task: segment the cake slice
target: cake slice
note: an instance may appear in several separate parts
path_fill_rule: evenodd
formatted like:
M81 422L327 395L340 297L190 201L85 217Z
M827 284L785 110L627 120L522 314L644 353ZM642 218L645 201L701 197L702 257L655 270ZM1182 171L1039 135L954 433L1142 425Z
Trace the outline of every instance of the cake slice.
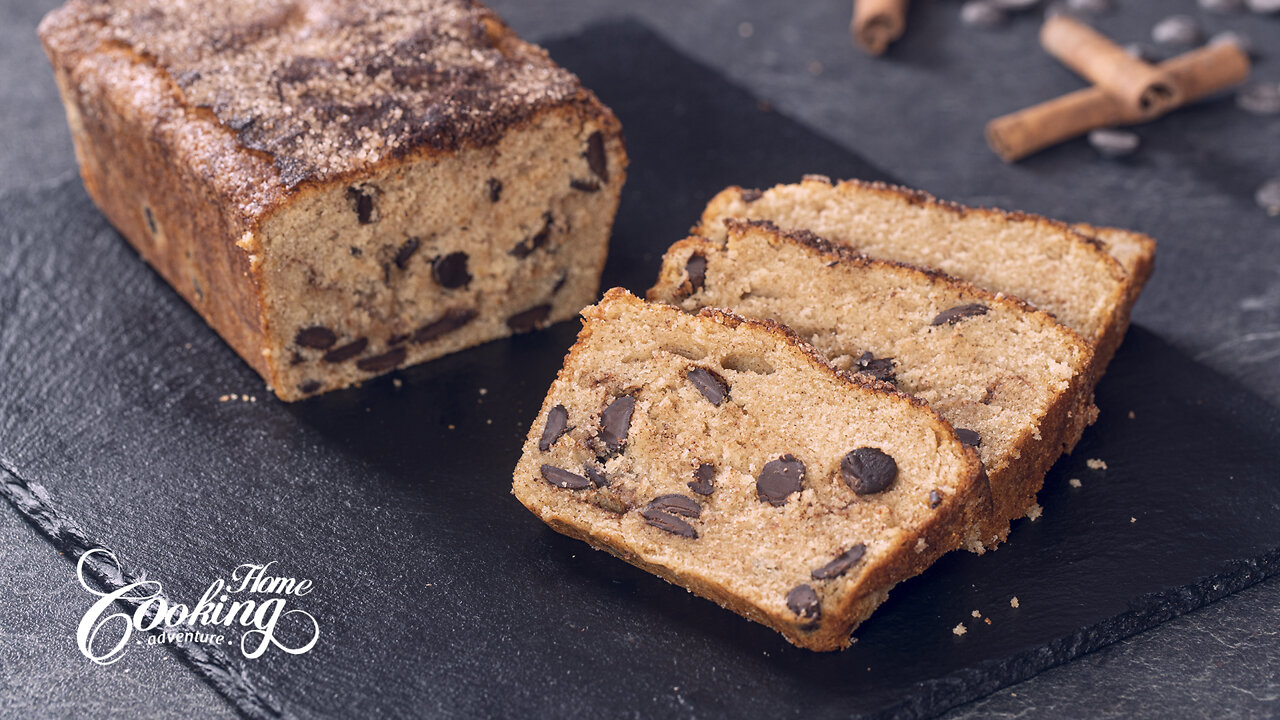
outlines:
M70 0L43 20L39 30L55 72L86 190L117 230L284 400L296 400L490 340L570 318L595 299L627 162L618 119L571 75L541 49L520 40L493 12L472 0L285 0L158 3L147 0Z
M766 219L785 229L806 229L830 241L876 258L934 268L994 292L1016 296L1050 313L1095 345L1093 379L1100 377L1128 327L1130 310L1152 269L1156 243L1147 236L1116 229L1072 226L1038 216L969 207L938 200L927 193L884 184L848 180L835 184L822 176L808 176L799 184L779 185L764 191L727 188L710 201L694 233L719 240L725 236L724 218Z
M784 323L819 350L837 367L877 378L925 401L956 427L962 440L976 446L989 478L995 513L982 525L979 539L989 547L1006 537L1010 520L1023 516L1033 506L1047 470L1061 453L1070 450L1096 414L1087 377L1092 357L1091 344L1047 314L1010 297L998 295L945 275L889 261L871 260L805 232L784 233L766 221L728 220L723 243L694 236L673 245L666 253L658 280L647 296L693 313L707 306L727 309L746 317Z
M693 315L613 289L597 305L584 311L584 326L529 432L512 484L515 497L552 528L585 541L782 633L791 643L818 651L848 646L850 632L878 606L897 582L923 571L938 555L961 545L972 522L991 510L987 483L975 451L958 440L952 426L921 401L896 392L886 383L836 370L787 328L709 309Z

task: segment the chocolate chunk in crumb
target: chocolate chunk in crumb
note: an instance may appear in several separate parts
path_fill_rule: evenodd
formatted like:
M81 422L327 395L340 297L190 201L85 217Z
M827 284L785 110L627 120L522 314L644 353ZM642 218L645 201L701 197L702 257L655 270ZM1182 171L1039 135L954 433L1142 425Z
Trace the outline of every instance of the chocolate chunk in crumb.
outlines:
M586 157L590 170L603 181L608 182L609 175L603 137L601 132L596 131L589 136L587 146Z
M846 483L858 496L882 492L890 486L897 475L898 469L896 462L891 456L876 448L864 447L849 452L841 461L840 471Z
M686 264L686 271L691 293L695 293L699 291L704 287L707 264L705 256L698 254L693 254L689 258Z
M321 383L315 380L308 380L298 385L298 390L305 394L311 394L321 390Z
M359 370L372 373L378 373L393 369L403 363L406 357L406 347L396 347L382 354L358 360L356 364Z
M419 344L431 341L460 328L478 316L477 310L470 308L451 308L441 318L417 329L413 334L411 339L413 343Z
M519 259L523 259L529 256L536 250L546 245L549 238L553 219L548 215L544 217L544 225L542 229L532 236L523 240L511 249L508 254Z
M347 191L347 197L355 211L360 224L369 224L378 221L375 204L376 189L368 187L351 186Z
M696 518L700 517L702 508L694 499L678 494L668 494L657 497L645 507L681 516Z
M294 343L302 347L317 349L326 349L331 347L337 342L337 335L331 330L322 326L313 326L298 330Z
M611 452L615 452L620 449L628 434L632 416L636 402L634 396L624 395L616 399L602 412L601 421L600 438Z
M421 243L418 238L409 238L399 249L394 258L394 263L399 269L404 270L407 266L410 260L419 248Z
M584 467L585 473L589 480L597 487L608 487L611 483L606 474L594 466L589 464Z
M816 593L809 584L801 584L790 591L787 596L786 601L788 608L798 616L816 619L820 617L820 604Z
M543 464L541 468L541 475L546 482L558 488L578 490L588 488L591 484L586 478L555 466Z
M432 263L432 274L437 283L447 289L455 289L467 286L473 277L468 270L468 256L466 252L458 251L436 258Z
M933 326L938 326L944 324L952 325L966 318L985 314L990 310L988 306L978 303L973 303L950 308L938 314L930 323Z
M714 490L713 480L715 475L716 469L714 465L709 463L701 463L694 473L695 480L688 483L688 486L692 491L701 495L711 495Z
M501 193L503 189L503 184L498 178L490 178L487 183L488 196L491 203L497 203L500 199Z
M740 196L743 201L747 203L753 203L761 198L763 195L762 191L755 189L745 189L741 191Z
M973 447L978 447L981 443L981 438L978 432L965 428L955 428L956 435L962 444Z
M805 474L805 464L791 454L787 454L765 464L757 480L757 495L759 500L775 506L783 506L790 495L800 492Z
M329 351L323 358L324 362L334 363L342 362L353 358L362 353L368 347L368 341L366 337L361 337L349 343Z
M838 577L845 573L862 559L866 549L865 544L858 543L825 565L811 572L811 578L818 580L823 580Z
M695 529L688 523L682 519L660 509L649 507L640 510L640 514L647 524L669 533L683 537L696 539L698 535Z
M548 451L555 442L570 429L567 424L568 416L567 409L562 405L558 404L549 411L542 435L539 444L539 449L544 452Z
M534 329L546 320L551 310L551 304L542 304L511 316L506 321L509 328L514 332L526 332Z
M582 180L574 178L570 180L570 187L575 190L590 193L598 192L601 188L599 182L592 180Z
M700 367L695 367L688 372L687 378L702 395L715 406L720 406L728 395L729 389L725 380L718 374Z
M869 375L880 380L891 383L896 381L894 370L896 363L892 357L880 358L875 358L872 352L867 351L854 361L853 371Z
M939 491L935 489L936 490L931 490L928 496L930 509L935 509L941 504L943 497Z

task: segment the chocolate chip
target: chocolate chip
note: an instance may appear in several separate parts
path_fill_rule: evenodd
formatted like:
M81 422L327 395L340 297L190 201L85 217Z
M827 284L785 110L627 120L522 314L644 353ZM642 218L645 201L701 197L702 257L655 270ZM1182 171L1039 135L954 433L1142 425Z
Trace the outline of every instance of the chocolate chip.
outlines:
M298 385L298 390L305 394L311 394L319 391L321 387L321 382L314 380L308 380Z
M714 489L713 480L715 475L716 469L714 465L709 463L701 463L694 473L695 480L687 483L689 488L694 492L704 496L713 494Z
M1108 158L1116 158L1128 156L1136 152L1140 144L1140 137L1135 133L1130 131L1111 128L1099 128L1089 132L1087 138L1090 145L1102 156Z
M509 328L514 332L526 332L534 329L546 320L550 313L551 304L543 304L515 314L508 318L506 322Z
M603 181L608 182L609 175L603 137L601 132L597 131L589 135L586 156L590 170Z
M607 476L601 471L596 468L589 464L583 467L586 475L596 487L608 487L611 483Z
M805 474L805 467L802 461L790 454L786 454L765 464L757 480L757 495L759 500L775 506L781 506L785 504L789 496L800 491Z
M936 490L931 490L928 496L930 509L935 509L941 504L943 497L939 491L935 489Z
M755 189L746 189L741 191L740 196L743 201L747 203L753 203L761 198L763 195L762 191Z
M294 343L302 347L317 349L326 349L332 346L337 340L336 334L331 330L322 326L313 326L298 330Z
M568 279L569 274L568 270L562 270L551 291L553 295L559 292L564 286Z
M816 592L807 584L801 584L790 591L787 596L786 601L788 608L798 616L815 619L820 617L820 604Z
M502 190L503 190L503 183L496 178L490 178L487 183L488 196L492 204L499 202Z
M150 207L144 206L144 215L146 223L151 234L156 234L158 230L156 222L152 211Z
M624 395L616 399L602 412L601 421L600 438L611 452L619 451L628 434L632 416L636 402L634 396Z
M413 343L419 344L431 341L462 327L478 316L478 312L474 309L470 308L451 308L439 319L417 329L413 334L411 339Z
M331 350L322 357L324 361L330 363L336 363L348 360L357 356L367 348L368 344L367 338L361 337L349 343Z
M541 475L546 482L558 488L578 490L587 488L591 484L586 478L555 466L544 464L541 468Z
M698 538L697 532L689 523L665 511L651 507L646 507L640 511L640 515L650 525L666 532L688 538Z
M894 370L896 363L892 357L880 358L875 358L872 352L866 351L854 361L853 370L859 373L866 374L883 381L892 383L896 381Z
M375 373L384 372L399 366L405 359L407 350L403 347L396 347L382 354L358 360L356 364L358 369L366 372Z
M601 188L600 184L596 181L592 180L580 180L575 178L570 180L570 188L583 192L591 193L598 192Z
M399 269L404 270L412 257L420 247L420 240L417 238L409 238L400 248L397 252L394 258L394 263Z
M725 380L716 373L700 367L696 367L688 371L687 378L703 396L715 406L720 406L728 395L729 389Z
M432 262L432 274L437 283L447 289L455 289L468 285L472 278L468 270L468 256L466 252L459 251L438 257Z
M369 224L377 221L374 202L376 191L370 188L353 186L348 188L347 193L348 200L353 206L360 224Z
M978 447L981 443L981 437L979 433L973 430L965 428L955 428L956 435L962 444L973 447Z
M707 263L705 256L698 254L693 254L689 258L686 264L686 271L691 290L694 294L704 288Z
M515 246L509 251L509 255L522 259L526 258L536 250L546 245L548 241L553 219L549 214L544 216L544 226L539 232L532 236L523 240Z
M966 318L985 314L989 311L989 307L985 305L976 303L952 307L938 314L930 323L933 327L944 324L954 324Z
M848 486L859 496L881 492L888 488L896 477L898 470L896 462L891 456L876 448L865 447L855 449L844 456L840 468L842 476Z
M861 543L852 547L825 565L811 572L811 578L818 580L830 579L841 576L862 559L865 553L866 545Z
M559 438L570 429L567 425L568 415L567 409L562 405L558 404L549 411L542 435L539 444L539 449L544 452L548 451Z
M700 517L702 508L694 499L678 494L667 494L655 498L647 505L645 509L654 509L676 515L695 518Z

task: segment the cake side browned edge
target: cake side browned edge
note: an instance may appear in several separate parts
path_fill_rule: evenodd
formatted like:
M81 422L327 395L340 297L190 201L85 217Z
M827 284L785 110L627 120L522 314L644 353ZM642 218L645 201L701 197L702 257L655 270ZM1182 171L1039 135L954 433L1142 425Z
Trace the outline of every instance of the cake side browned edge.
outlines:
M1021 451L1003 470L989 476L993 505L992 513L979 519L975 527L984 547L993 549L1008 536L1009 522L1025 515L1033 505L1047 472L1059 455L1072 449L1085 429L1097 415L1092 404L1093 388L1088 375L1092 368L1092 346L1087 340L1046 313L1014 297L994 293L936 270L923 268L904 263L870 258L846 247L829 242L808 231L783 231L767 220L730 220L726 222L730 238L754 229L768 233L771 244L787 243L813 255L818 262L856 267L882 267L954 290L985 304L1029 315L1076 345L1084 357L1084 365L1067 390L1055 394L1039 425L1040 441L1034 440L1034 429L1028 428L1015 444ZM715 253L719 243L702 237L692 236L672 245L664 256L658 279L647 295L650 300L660 300L670 291L688 290L682 258L689 252Z
M850 375L827 364L819 352L785 326L774 322L749 320L723 310L706 308L698 316L731 328L742 326L771 335L776 341L798 350L810 364L857 392L872 392L890 396L929 414L965 459L964 477L956 484L961 490L944 500L915 536L903 540L882 563L865 573L845 594L835 610L824 614L822 623L816 629L798 617L766 613L746 599L693 573L646 562L624 545L593 536L589 528L543 516L538 509L515 493L526 507L556 531L585 542L747 618L777 630L793 645L816 651L829 651L849 647L851 632L882 603L893 586L926 570L940 555L964 545L974 521L991 513L991 498L985 472L975 450L960 443L951 425L921 400L899 392L891 385L874 379ZM551 409L555 386L572 384L573 371L593 333L589 310L584 310L585 323L532 424L529 437L538 435L538 421ZM619 287L608 291L600 303L642 302ZM663 312L680 313L678 309L658 304L646 304ZM917 553L917 539L924 539L926 546Z
M108 220L225 341L279 393L274 363L286 360L266 355L262 271L251 262L257 229L278 211L306 195L358 182L387 170L495 142L500 133L523 130L551 114L599 124L611 150L610 165L624 178L627 162L620 122L593 94L579 85L574 97L521 118L506 118L501 130L461 139L460 147L442 151L424 142L403 153L319 183L306 181L286 189L270 155L243 147L236 131L219 122L211 110L189 106L173 78L149 56L119 42L103 42L74 24L75 14L66 6L48 13L38 31L52 65L66 111L85 189ZM200 167L173 160L189 154L185 142L207 142L217 147L216 162ZM502 42L523 43L494 13L485 10L485 31L502 34ZM228 174L260 181L253 191L227 180ZM263 201L246 212L246 197L251 191ZM80 87L95 87L102 92L81 93ZM144 210L139 198L150 198L152 205ZM158 239L152 227L165 228Z

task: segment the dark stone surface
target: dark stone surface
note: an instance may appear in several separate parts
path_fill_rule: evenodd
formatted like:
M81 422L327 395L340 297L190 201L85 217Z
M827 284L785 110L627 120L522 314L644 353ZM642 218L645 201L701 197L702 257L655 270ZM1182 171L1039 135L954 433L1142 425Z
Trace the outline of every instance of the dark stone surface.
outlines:
M957 26L958 2L917 3L908 37L883 60L869 59L850 49L844 31L848 9L840 4L774 2L743 5L655 1L631 8L687 52L712 64L785 111L886 167L902 180L945 196L1136 227L1161 239L1159 270L1134 318L1183 351L1243 382L1273 402L1280 397L1280 376L1273 363L1280 349L1280 229L1252 205L1251 192L1266 176L1280 174L1280 122L1238 113L1229 101L1207 104L1142 128L1144 148L1127 164L1099 161L1082 141L1068 144L1015 167L1003 166L981 143L980 126L991 116L1078 86L1078 82L1034 46L1035 17L1022 17L1000 32L978 32ZM1005 691L955 714L1166 716L1192 713L1238 715L1275 711L1274 607L1280 606L1280 585L1273 581ZM0 164L3 186L18 187L65 176L73 162L51 79L30 29L41 12L29 3L0 4ZM109 707L113 695L123 715L172 711L175 718L189 713L182 708L148 702L114 672L89 667L74 652L41 660L40 671L57 678L81 673L99 681L98 695L85 696L86 708ZM517 29L537 39L618 12L615 3L582 1L567 3L495 3ZM1144 38L1152 22L1167 13L1195 9L1191 0L1166 3L1120 3L1121 11L1099 18L1102 29L1123 40ZM1205 16L1211 29L1234 28L1251 34L1264 53L1280 45L1280 22L1243 15ZM0 653L0 686L25 669L5 642ZM26 533L6 533L16 547L49 554ZM1278 80L1276 61L1263 55L1256 76ZM28 586L21 571L0 581L0 588ZM69 577L70 565L57 562L47 576ZM58 706L65 715L97 713L67 704ZM165 660L165 653L138 655L139 664ZM23 706L5 704L18 717Z

